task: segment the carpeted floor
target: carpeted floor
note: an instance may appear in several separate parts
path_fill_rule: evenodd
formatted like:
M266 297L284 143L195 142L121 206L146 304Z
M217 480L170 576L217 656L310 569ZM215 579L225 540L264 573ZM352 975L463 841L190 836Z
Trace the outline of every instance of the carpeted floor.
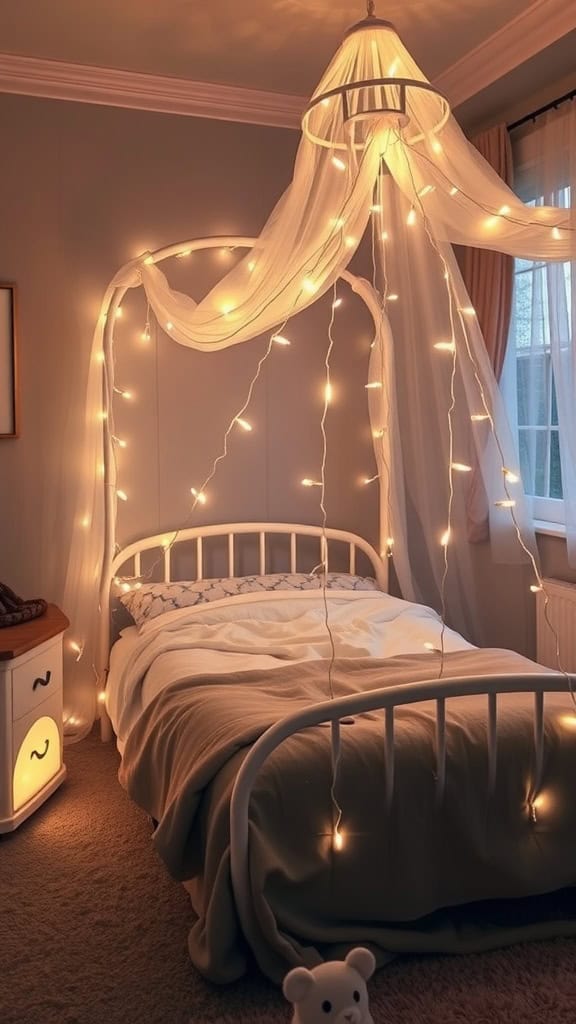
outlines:
M280 992L257 976L225 989L204 982L189 962L186 943L191 914L185 891L170 879L151 846L149 820L130 802L116 780L118 757L114 745L102 745L95 735L64 752L69 774L62 788L20 829L0 840L0 1024L275 1024L289 1021L290 1011ZM576 940L558 939L475 956L400 959L381 971L368 983L374 1024L576 1024Z

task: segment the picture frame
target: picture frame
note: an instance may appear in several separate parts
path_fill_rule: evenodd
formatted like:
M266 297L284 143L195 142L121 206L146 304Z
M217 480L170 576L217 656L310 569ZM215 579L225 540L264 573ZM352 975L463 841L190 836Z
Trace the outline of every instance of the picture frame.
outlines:
M0 283L0 439L18 438L19 434L18 356L17 349L16 286L12 283Z

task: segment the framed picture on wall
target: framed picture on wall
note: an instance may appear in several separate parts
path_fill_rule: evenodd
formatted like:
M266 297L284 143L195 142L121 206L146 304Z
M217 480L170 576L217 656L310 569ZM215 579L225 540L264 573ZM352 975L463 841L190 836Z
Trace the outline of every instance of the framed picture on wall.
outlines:
M14 284L6 284L0 283L0 439L18 437L18 420L19 416L18 397L17 361L16 322L16 288Z

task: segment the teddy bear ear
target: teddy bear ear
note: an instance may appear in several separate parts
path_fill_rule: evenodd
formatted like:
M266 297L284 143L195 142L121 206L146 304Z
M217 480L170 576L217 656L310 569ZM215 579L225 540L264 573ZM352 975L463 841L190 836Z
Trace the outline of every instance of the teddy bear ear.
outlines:
M309 970L303 967L296 967L289 972L284 978L282 987L285 998L292 1003L296 1003L302 1000L310 991L315 983L313 975Z
M376 964L374 955L368 949L361 947L357 947L349 952L346 957L346 963L351 967L355 969L366 982L374 972Z

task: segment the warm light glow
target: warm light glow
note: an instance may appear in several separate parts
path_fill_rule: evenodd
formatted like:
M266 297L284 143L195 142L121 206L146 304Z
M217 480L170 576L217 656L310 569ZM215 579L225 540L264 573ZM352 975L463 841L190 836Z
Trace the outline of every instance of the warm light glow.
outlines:
M361 482L362 482L363 485L367 485L373 482L379 478L379 474L375 474L374 476L368 478L368 477L363 478Z
M328 404L332 401L333 395L333 389L331 383L327 382L324 388L324 399L326 404Z
M149 256L145 258L144 263L146 265L150 265L154 263L154 259L153 256L149 255Z
M224 302L221 306L221 311L222 315L227 316L233 311L234 307L233 303L229 302Z
M144 342L149 342L151 337L149 326L146 326L144 331L142 332L141 336L141 340Z
M441 341L434 344L434 348L441 351L445 351L454 352L456 347L454 341Z
M460 472L471 472L472 467L466 464L461 463L457 462L452 462L451 466L453 470Z
M381 438L383 437L385 432L383 427L379 429L376 429L372 431L372 437L375 439Z
M107 420L108 416L108 414L106 410L101 410L98 414L98 418L103 421Z
M195 498L198 503L205 504L207 500L206 496L203 491L198 491L194 488L191 488L191 493Z
M511 210L510 206L506 204L505 204L498 211L499 215L506 215L510 214Z
M69 648L75 653L79 655L83 652L81 647L77 642L73 640L69 642Z
M389 536L386 541L387 547L387 548L391 549L394 545L394 540L393 538Z
M576 730L576 715L567 713L559 716L558 721L565 727L569 729Z
M345 241L345 243L346 247L350 248L356 245L358 241L355 237L351 236L346 236Z
M98 694L98 702L102 704L105 703L106 695L105 691L100 691Z
M382 231L381 236L381 240L385 242L386 241L389 239L389 233L386 231Z
M374 213L381 212L382 210L382 205L380 204L374 204L370 206L370 211Z
M334 227L339 228L343 227L345 223L345 219L341 217L339 218L335 218L331 219L330 224Z
M58 772L61 764L60 737L57 724L51 717L43 716L36 720L26 734L20 746L13 771L13 810L17 811L36 795Z
M557 240L560 240L562 237L560 230L556 227L552 227L552 237Z
M516 505L516 501L512 499L505 499L498 501L494 502L495 507L507 508L511 508Z
M434 651L436 649L434 644L431 642L424 642L423 646L426 650L430 651Z
M442 535L440 542L443 547L447 546L451 538L451 529L447 528Z
M515 473L508 469L504 467L503 469L503 473L506 480L511 483L515 483L519 482L519 476Z
M121 318L123 315L123 311L121 307L117 307L116 311L115 312L115 317L117 318Z
M306 487L322 486L321 481L315 481L309 478L305 478L301 480L301 484Z
M399 297L400 296L396 293L391 293L393 294L390 294L386 297L388 301L397 301Z
M105 362L105 355L103 350L97 352L95 357L97 362L101 364Z
M89 528L91 521L89 516L84 516L82 520L81 521L81 526L84 528Z
M117 498L123 501L127 501L128 499L127 494L122 490L117 490L116 492Z
M396 73L398 65L398 60L394 60L392 64L390 66L388 70L388 77L394 77Z
M319 285L315 284L310 278L304 278L302 285L303 289L309 293L309 294L313 294L318 291Z
M413 226L416 222L416 212L413 206L408 213L406 222L408 226Z
M334 849L338 851L342 850L344 843L344 835L336 827L333 834L333 841Z
M337 298L333 301L332 306L332 308L335 309L337 308L342 304L343 300L342 298Z
M255 261L250 261L247 266L248 266L248 270L251 272L253 272L256 266L256 265Z
M121 590L124 592L129 592L131 589L131 585L127 582L122 582L121 585Z
M453 186L450 190L450 195L453 196L457 194L459 190L457 187Z
M235 421L244 431L250 432L253 429L250 423L246 420L236 416Z
M272 340L276 343L283 346L288 346L291 344L290 340L285 337L281 335L273 335Z
M176 258L181 259L185 258L191 255L192 250L185 250L180 253L176 254Z
M471 421L475 422L479 422L484 421L489 419L489 415L487 414L472 414L471 417Z
M169 322L166 323L166 329L169 331L173 329L173 323L169 321Z
M126 440L120 438L114 435L113 434L112 439L112 440L118 447L123 448L123 449L127 447L127 443Z
M533 593L537 593L543 591L543 586L539 584L532 584L530 587L530 591Z
M442 152L443 148L441 144L437 139L433 139L431 145L432 148L434 152L438 154Z
M468 307L462 307L460 311L464 314L468 316L475 316L476 314L474 307L470 306L466 306Z
M426 185L418 192L418 196L421 198L434 191L436 186L430 185Z
M367 389L375 389L382 388L382 382L378 381L373 381L375 382L370 382L365 385L366 390Z
M346 170L346 163L340 158L336 156L332 156L332 163L337 169L342 171Z
M498 216L492 216L484 220L484 226L488 229L492 229L498 222Z

